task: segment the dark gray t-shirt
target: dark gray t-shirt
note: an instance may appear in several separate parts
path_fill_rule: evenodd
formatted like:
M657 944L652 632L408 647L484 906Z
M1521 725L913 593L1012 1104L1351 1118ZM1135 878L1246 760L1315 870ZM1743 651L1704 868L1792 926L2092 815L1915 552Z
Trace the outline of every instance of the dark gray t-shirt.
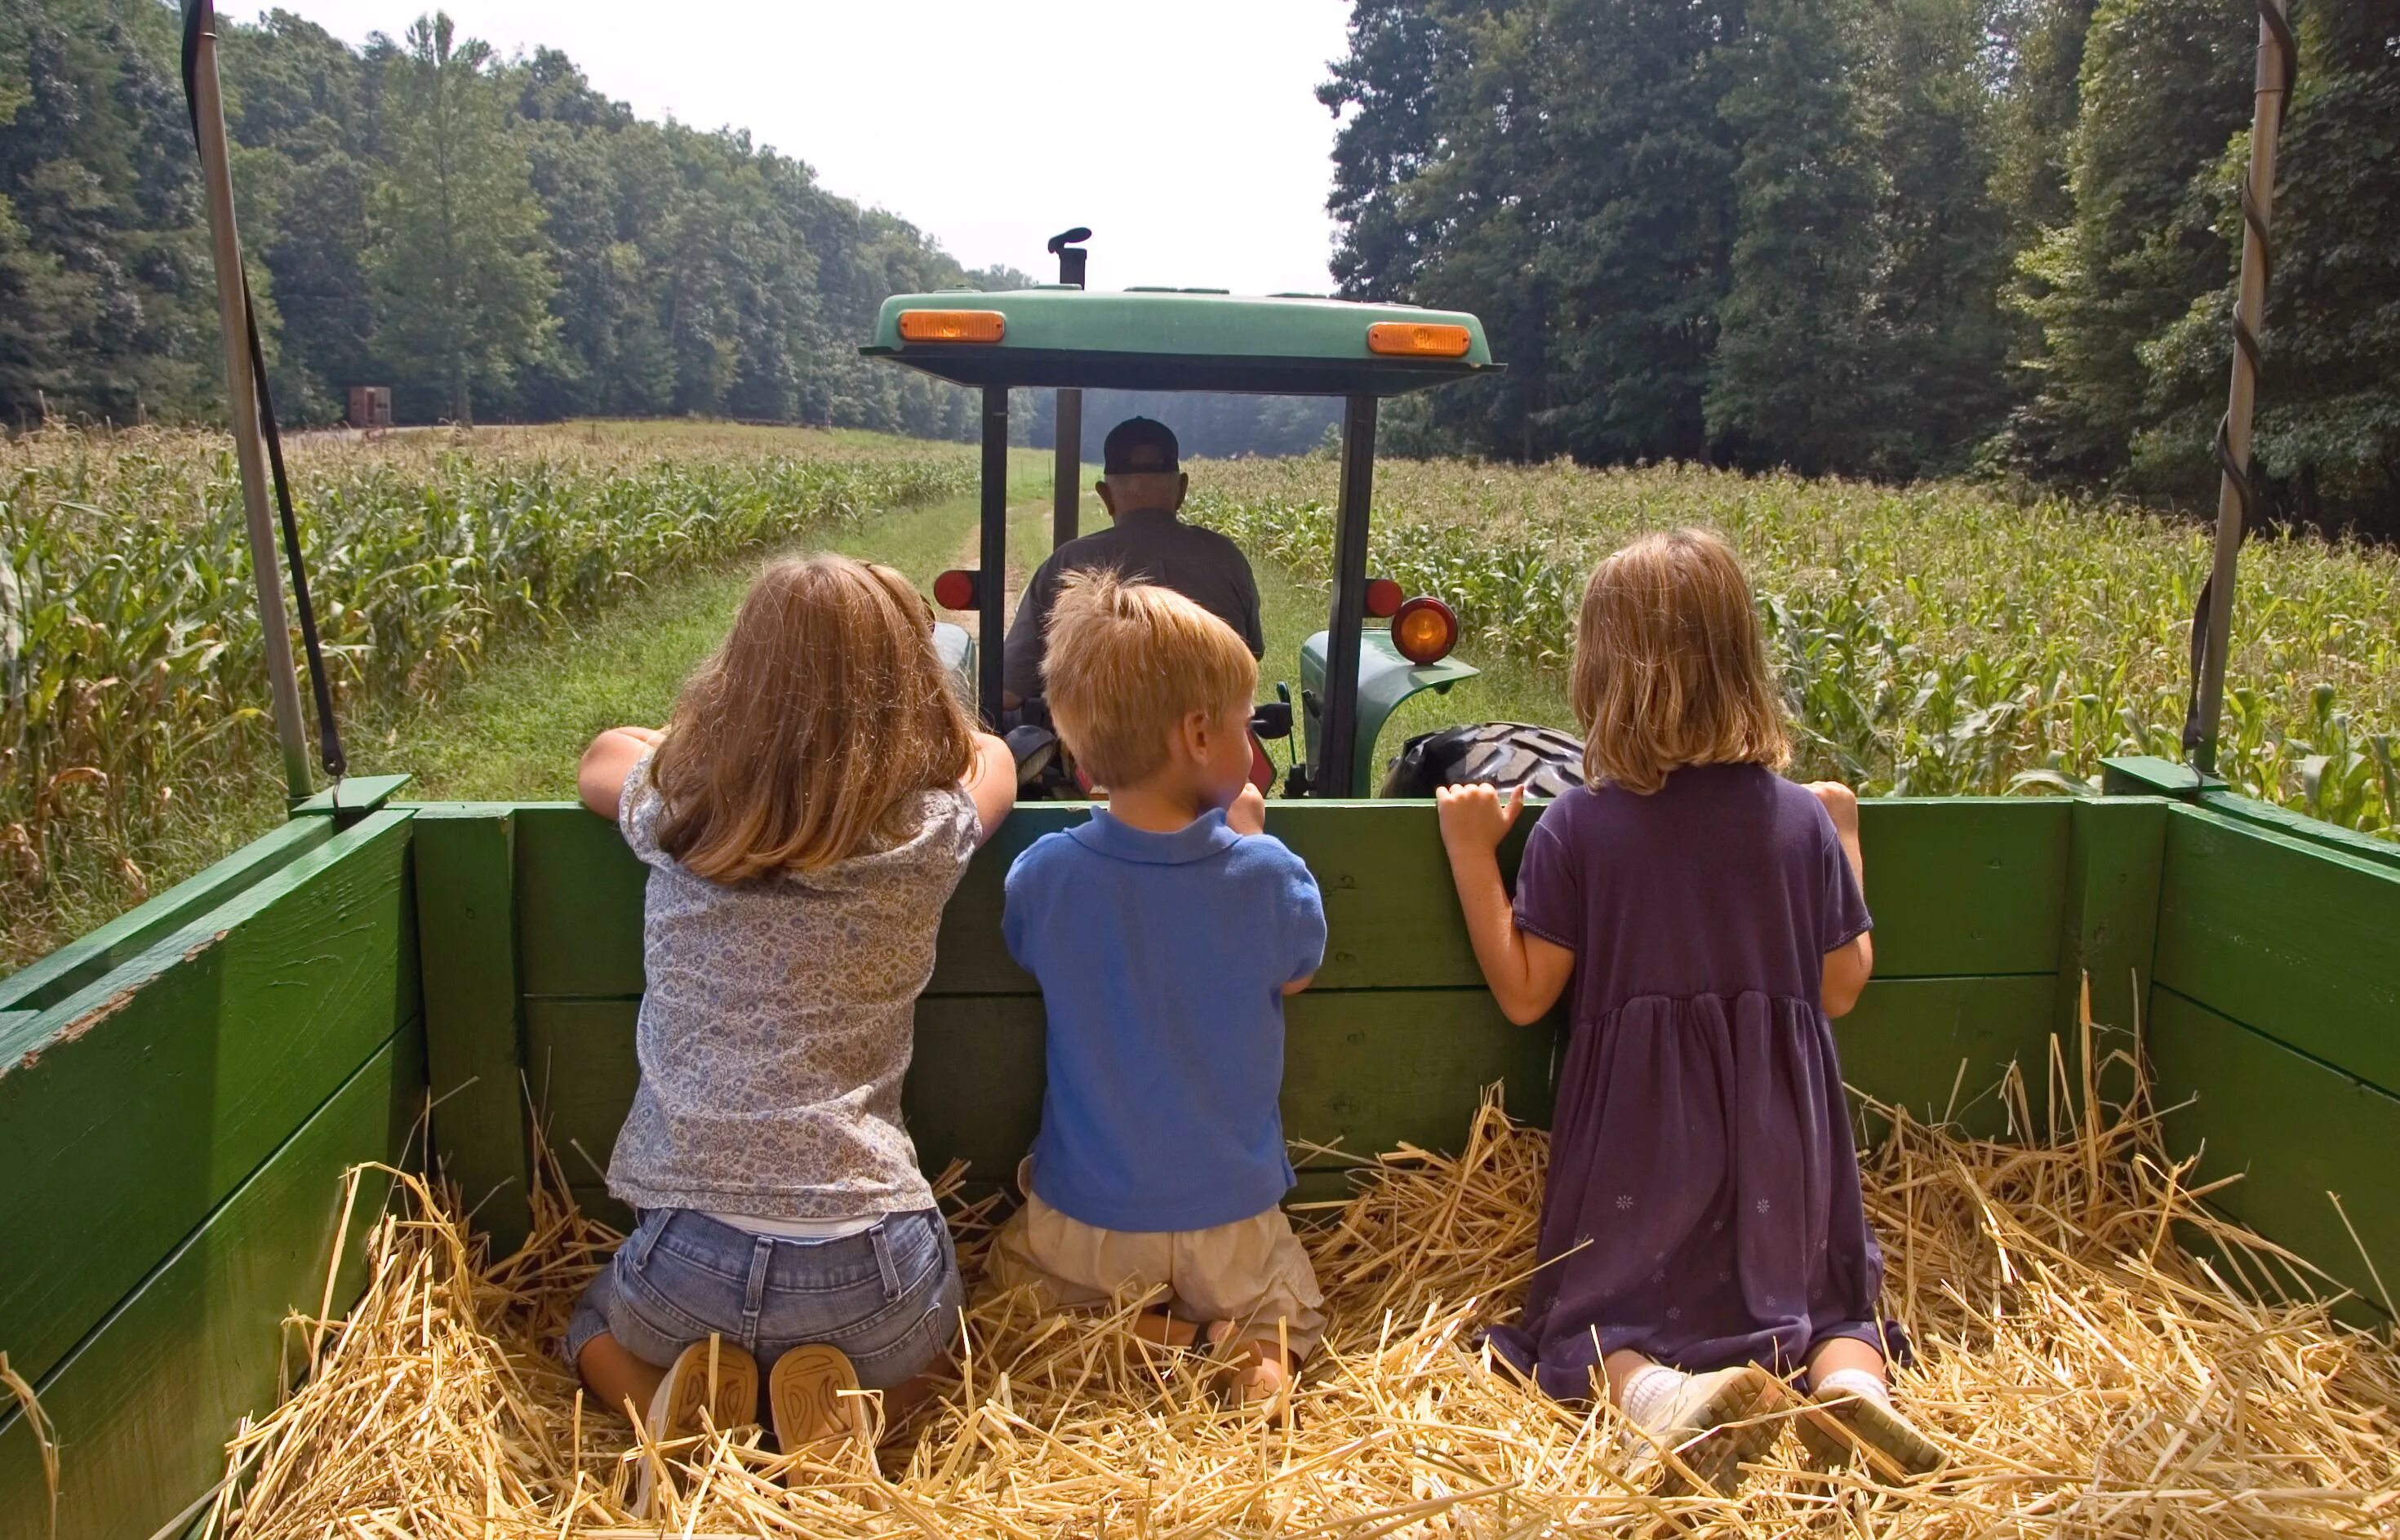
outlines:
M1004 688L1023 700L1043 695L1041 670L1045 651L1045 628L1064 575L1080 569L1107 568L1179 592L1231 625L1257 658L1264 652L1259 600L1251 571L1238 546L1223 535L1182 523L1171 511L1132 511L1119 517L1111 527L1083 536L1054 551L1035 572L1023 595L1005 644Z

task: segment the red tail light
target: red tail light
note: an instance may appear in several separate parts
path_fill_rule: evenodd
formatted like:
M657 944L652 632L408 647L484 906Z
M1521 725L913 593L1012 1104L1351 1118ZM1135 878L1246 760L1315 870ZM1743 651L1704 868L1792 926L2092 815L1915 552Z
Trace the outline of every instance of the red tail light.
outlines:
M1395 648L1408 661L1422 667L1439 661L1453 648L1458 636L1458 623L1452 611L1442 602L1429 596L1418 596L1401 605L1391 620L1390 633Z
M942 608L953 611L969 611L978 607L978 591L977 575L971 571L953 569L941 573L935 579L933 586L934 599Z
M1379 619L1389 619L1402 607L1405 591L1396 580L1384 578L1370 579L1365 588L1364 606L1367 616Z

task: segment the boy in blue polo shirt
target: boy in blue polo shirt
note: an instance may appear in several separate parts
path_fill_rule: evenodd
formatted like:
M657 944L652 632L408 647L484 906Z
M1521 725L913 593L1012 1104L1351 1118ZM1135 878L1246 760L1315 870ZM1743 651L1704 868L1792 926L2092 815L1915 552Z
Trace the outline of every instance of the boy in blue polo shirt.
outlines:
M1002 932L1012 955L1040 982L1045 1002L1047 1082L1040 1133L1019 1178L1028 1200L999 1234L991 1268L1002 1286L1031 1285L1057 1308L1091 1308L1128 1295L1163 1294L1136 1329L1162 1345L1226 1351L1241 1397L1282 1415L1296 1366L1322 1337L1322 1296L1279 1203L1293 1183L1279 1117L1286 996L1303 990L1321 962L1327 934L1318 889L1304 862L1263 831L1264 804L1248 780L1256 664L1241 636L1187 597L1098 569L1069 576L1050 621L1043 676L1053 719L1072 756L1109 797L1085 824L1039 838L1008 872Z

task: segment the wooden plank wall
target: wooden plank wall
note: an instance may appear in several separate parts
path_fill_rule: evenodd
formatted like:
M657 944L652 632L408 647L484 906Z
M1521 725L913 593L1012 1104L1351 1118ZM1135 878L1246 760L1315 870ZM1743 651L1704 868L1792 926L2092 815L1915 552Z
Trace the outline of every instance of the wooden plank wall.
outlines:
M2145 882L2155 880L2157 803L2110 806L2016 798L1874 801L1863 811L1869 899L1878 917L1878 978L1840 1032L1849 1079L1871 1095L1992 1133L2006 1127L1993 1087L2012 1059L2036 1082L2080 962L2148 964ZM1427 803L1275 804L1269 826L1308 860L1325 893L1331 941L1316 987L1290 1002L1284 1108L1290 1136L1363 1157L1404 1140L1434 1148L1456 1145L1484 1084L1504 1082L1512 1112L1548 1120L1558 1027L1513 1028L1492 1007L1460 924L1431 806ZM510 814L525 1065L539 1118L583 1199L610 1214L600 1177L635 1082L632 1038L640 992L641 872L611 825L566 804L518 805ZM1036 1128L1043 1078L1040 997L999 941L1000 882L1010 860L1036 837L1084 818L1080 806L1021 808L975 864L944 917L935 976L919 1008L917 1054L906 1097L912 1129L929 1169L962 1158L975 1182L1004 1181ZM457 1166L437 1110L435 1133L467 1190L481 1193L524 1179L505 1138ZM1327 1195L1341 1187L1339 1155L1309 1162L1299 1198ZM427 934L437 927L428 886ZM430 1015L440 1063L440 1012Z
M2256 807L2224 808L2219 795L2171 810L2165 830L2156 970L2147 1042L2172 1151L2202 1156L2195 1180L2238 1174L2243 1179L2214 1198L2223 1210L2305 1257L2388 1313L2381 1284L2400 1288L2400 865L2380 850L2354 851Z
M61 1442L60 1537L149 1535L221 1475L224 1440L240 1415L274 1403L282 1317L317 1307L348 1165L398 1158L422 1107L422 1047L407 812L379 812L336 832L330 815L272 847L287 860L40 1011L10 1015L0 1052L0 1225L8 1261L0 1270L0 1345L35 1386ZM12 1406L0 1420L0 1536L47 1533L47 1502L31 1432ZM380 1190L364 1193L353 1223L362 1226L380 1206Z

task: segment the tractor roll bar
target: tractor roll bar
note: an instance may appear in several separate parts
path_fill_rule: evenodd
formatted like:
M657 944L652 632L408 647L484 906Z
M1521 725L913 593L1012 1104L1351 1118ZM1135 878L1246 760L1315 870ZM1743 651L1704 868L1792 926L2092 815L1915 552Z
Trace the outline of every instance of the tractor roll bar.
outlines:
M1333 556L1333 580L1327 657L1324 745L1309 788L1316 795L1339 797L1358 794L1351 783L1357 725L1357 697L1377 402L1371 393L1345 397Z

